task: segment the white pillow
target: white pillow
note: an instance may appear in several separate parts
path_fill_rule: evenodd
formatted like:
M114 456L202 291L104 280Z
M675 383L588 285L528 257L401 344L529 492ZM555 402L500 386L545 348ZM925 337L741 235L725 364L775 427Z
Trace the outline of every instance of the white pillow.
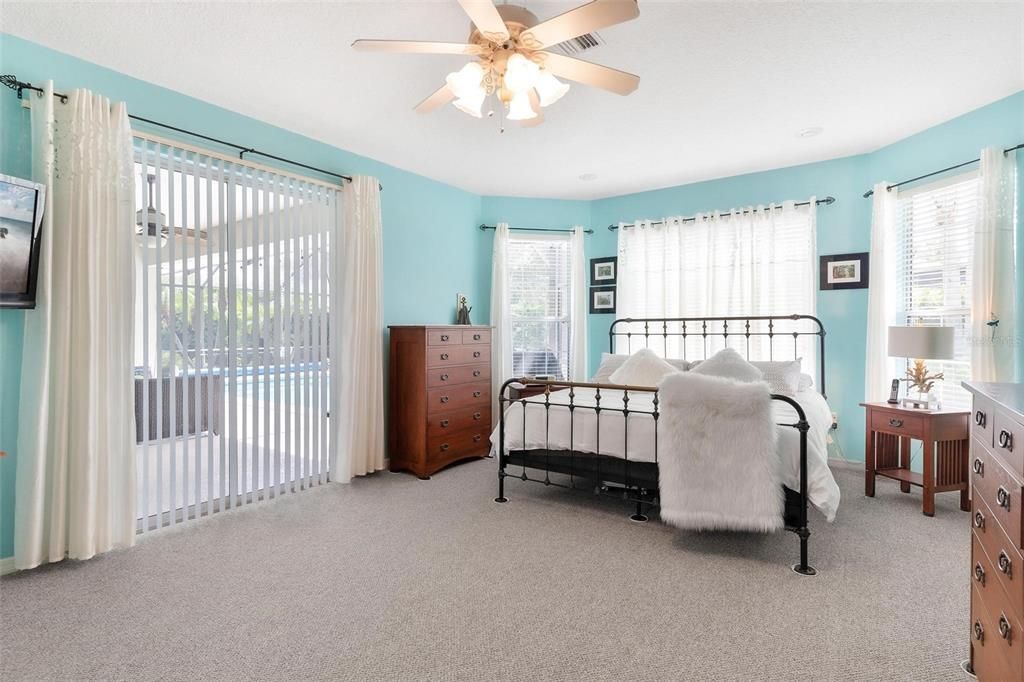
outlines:
M679 371L674 367L648 348L642 348L632 355L616 370L609 376L609 382L613 384L652 387L657 386L664 377Z
M813 387L814 383L813 379L810 375L802 372L799 376L799 380L798 391L802 391L807 390Z
M801 366L801 358L789 361L754 361L750 363L762 371L763 379L769 383L770 389L773 393L790 396L795 395L800 388Z
M599 367L591 379L591 383L610 383L610 378L613 372L620 368L630 356L603 352L601 358L601 362ZM679 371L688 371L690 363L685 360L673 359L665 359L666 362Z
M763 377L761 370L745 360L734 348L724 348L708 359L700 362L689 371L699 374L729 378L744 382L760 381Z

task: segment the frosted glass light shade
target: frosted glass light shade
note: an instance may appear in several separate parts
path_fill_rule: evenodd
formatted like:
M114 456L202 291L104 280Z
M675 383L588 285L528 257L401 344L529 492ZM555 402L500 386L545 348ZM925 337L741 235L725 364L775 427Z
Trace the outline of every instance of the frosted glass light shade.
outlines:
M524 93L534 87L538 77L540 69L537 64L517 52L508 58L504 78L504 86L513 93Z
M557 101L569 91L570 85L560 81L549 72L545 70L541 70L534 86L538 93L540 100L540 105L544 107L551 105Z
M911 327L889 326L888 331L888 356L927 360L945 360L953 358L954 344L954 327L922 326Z
M478 90L467 93L463 96L453 101L452 105L459 110L474 117L478 118L482 118L482 104L486 97L486 91L482 86L478 86Z
M531 104L528 92L524 92L516 93L510 101L508 119L517 121L533 119L537 116L537 112L533 108Z
M450 73L446 77L446 83L456 97L460 99L469 97L475 94L477 90L482 90L481 84L484 74L483 69L479 62L474 61L466 64L459 71Z

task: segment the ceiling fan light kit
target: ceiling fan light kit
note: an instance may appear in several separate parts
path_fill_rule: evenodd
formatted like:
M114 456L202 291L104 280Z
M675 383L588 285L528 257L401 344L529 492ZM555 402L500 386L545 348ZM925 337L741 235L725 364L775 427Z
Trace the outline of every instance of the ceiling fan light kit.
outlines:
M571 87L556 76L623 95L631 93L638 86L639 76L547 51L551 47L597 30L636 18L639 14L636 0L595 0L543 22L525 8L512 5L494 5L492 0L458 0L473 23L468 42L464 44L417 41L357 40L352 44L355 49L364 51L433 54L460 54L473 56L474 60L446 77L445 84L416 106L416 112L426 113L451 102L456 109L476 118L481 118L483 102L493 94L505 108L509 120L521 121L524 126L538 125L544 118L541 109L556 103Z

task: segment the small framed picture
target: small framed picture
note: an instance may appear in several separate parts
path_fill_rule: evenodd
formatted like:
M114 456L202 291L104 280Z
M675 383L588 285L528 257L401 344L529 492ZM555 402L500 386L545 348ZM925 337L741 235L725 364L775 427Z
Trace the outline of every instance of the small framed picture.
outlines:
M590 292L590 313L595 314L614 313L616 305L615 301L616 289L614 286L604 286L600 287L591 287Z
M823 290L868 288L869 254L865 252L863 253L839 254L820 257L820 276L819 289Z
M595 258L590 260L591 266L591 286L600 286L615 285L617 276L617 257L604 257L602 258Z

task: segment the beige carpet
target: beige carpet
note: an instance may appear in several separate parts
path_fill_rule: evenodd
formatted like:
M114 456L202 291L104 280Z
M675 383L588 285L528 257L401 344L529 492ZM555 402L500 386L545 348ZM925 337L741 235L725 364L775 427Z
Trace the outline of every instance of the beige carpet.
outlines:
M423 482L409 475L381 473L345 486L331 486L152 536L130 550L6 577L0 583L0 676L5 680L79 679L184 680L210 679L597 680L962 680L957 664L967 654L969 521L951 494L939 496L936 518L921 516L919 494L902 495L895 483L880 482L876 499L863 498L861 473L837 470L844 498L834 525L813 517L810 559L821 575L808 579L788 570L799 548L795 535L687 534L659 524L629 522L627 504L510 480L508 505L495 505L495 462L487 459L455 467Z

